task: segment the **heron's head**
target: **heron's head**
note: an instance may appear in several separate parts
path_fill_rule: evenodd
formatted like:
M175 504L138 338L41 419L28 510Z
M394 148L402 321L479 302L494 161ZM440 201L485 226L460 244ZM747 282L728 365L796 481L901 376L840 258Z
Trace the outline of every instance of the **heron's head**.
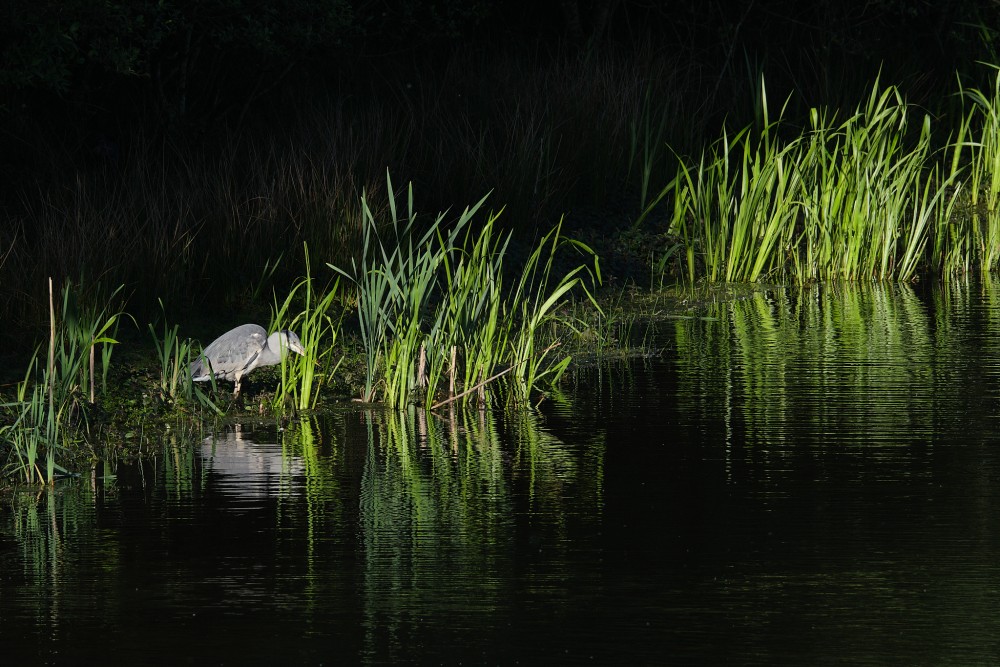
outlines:
M280 350L280 354L282 359L286 357L289 350L300 355L305 355L305 350L297 334L289 330L281 330L271 335L269 339L269 347L276 345L276 349Z

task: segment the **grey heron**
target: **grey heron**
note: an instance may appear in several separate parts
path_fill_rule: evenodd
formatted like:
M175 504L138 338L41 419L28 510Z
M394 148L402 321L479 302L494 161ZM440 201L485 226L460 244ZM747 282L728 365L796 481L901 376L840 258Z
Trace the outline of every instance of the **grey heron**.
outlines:
M224 333L207 346L195 361L190 364L191 379L198 382L210 380L213 374L216 379L234 381L234 398L239 396L241 379L248 373L258 367L278 364L286 357L289 350L304 356L305 351L298 336L293 332L286 330L277 331L269 336L264 328L255 324L244 324Z

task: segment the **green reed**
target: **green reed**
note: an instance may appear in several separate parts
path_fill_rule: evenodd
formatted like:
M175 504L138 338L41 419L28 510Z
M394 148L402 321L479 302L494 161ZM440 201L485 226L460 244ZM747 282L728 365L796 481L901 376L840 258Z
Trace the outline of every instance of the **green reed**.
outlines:
M119 287L105 298L99 288L94 298L85 301L70 281L62 289L61 310L57 313L50 302L50 335L48 361L41 383L46 386L53 407L58 406L57 416L68 421L86 417L82 406L95 403L97 391L96 349L101 346L101 390L106 390L106 381L113 348L119 342L108 333L116 330L124 312L109 305L119 297L123 287Z
M439 363L431 362L429 389L425 397L427 407L434 407L459 399L466 403L474 400L483 405L487 399L486 387L495 382L506 387L509 398L523 403L540 384L555 385L570 361L569 354L554 360L553 351L558 347L561 332L576 329L576 317L559 311L573 289L581 289L599 311L591 290L601 280L596 254L584 244L561 235L562 221L542 238L526 261L515 284L508 286L504 269L511 234L498 235L495 224L499 214L492 214L476 234L469 230L459 247L451 248L443 265L445 270L445 286L430 339ZM568 249L574 249L593 260L593 268L582 263L554 281L553 265L557 254ZM438 400L435 393L444 365L451 371L447 400ZM461 376L462 394L454 395L454 374Z
M601 279L598 257L586 244L561 235L562 219L559 224L541 239L525 266L513 294L507 301L509 314L518 324L511 337L512 357L509 361L512 372L513 395L516 399L525 400L542 380L552 384L557 382L572 359L567 354L556 361L552 361L559 340L545 344L540 340L550 325L564 326L575 331L574 322L559 312L558 308L573 289L580 288L596 309L600 308L593 296L592 289ZM557 254L561 249L571 249L592 260L592 265L580 264L561 276L554 274L553 267Z
M308 244L303 244L306 273L292 288L281 305L272 309L271 330L288 329L296 332L305 351L305 355L290 355L281 363L281 382L279 390L274 399L274 408L280 407L288 396L293 397L298 410L315 409L321 386L331 378L342 361L342 356L334 362L334 352L339 331L340 315L335 319L330 313L339 294L339 278L318 293L313 282ZM302 300L301 310L293 316L289 316L298 297Z
M993 90L960 89L963 100L970 102L972 106L959 130L959 139L956 143L968 152L968 175L966 192L969 210L964 222L967 227L963 236L971 238L969 252L975 252L982 267L989 270L997 269L1000 258L1000 67L992 66L994 70ZM953 161L953 166L959 162L957 156Z
M461 371L461 387L476 388L478 400L485 400L485 387L494 371L501 365L512 322L505 317L502 309L503 291L503 261L510 242L510 234L500 235L495 228L499 213L490 215L477 234L467 229L460 248L444 258L444 294L430 338L429 347L435 351L429 369L428 385L436 388L447 370L451 379ZM432 407L437 399L433 392L426 392L426 406ZM449 381L449 395L453 394L454 388ZM463 363L458 367L460 349ZM450 353L453 349L455 353L454 361Z
M931 159L931 123L928 114L920 118L919 133L915 141L908 140L911 111L895 88L879 90L877 83L866 104L838 125L816 110L812 112L808 149L802 159L804 188L803 235L793 252L798 250L798 280L841 278L851 280L910 280L924 256L923 252L937 207L941 206L948 181L943 181Z
M2 407L13 412L15 421L0 432L0 437L14 457L5 465L5 472L16 471L16 477L27 483L53 482L57 466L55 462L56 452L64 446L60 421L49 398L50 377L47 371L40 370L37 351L31 361L24 379L17 385L16 402L7 404ZM44 459L46 469L44 474L39 464ZM41 376L39 382L34 379L40 372Z
M951 223L959 190L958 150L963 134L952 145L950 167L936 163L939 155L933 148L930 116L923 114L913 126L913 112L895 87L883 88L876 82L868 99L842 122L829 112L812 109L809 128L791 139L781 115L775 123L768 120L766 92L762 85L763 129L753 133L748 127L731 136L728 132L695 162L681 159L676 174L639 218L637 225L665 199L672 204L670 232L685 246L687 282L693 283L700 273L709 282L753 282L768 279L791 279L801 282L836 279L861 280L912 280L919 269L932 264L946 271L967 270L972 244L967 233L956 235Z
M368 403L374 399L377 369L396 319L394 286L396 275L393 265L399 253L391 254L381 242L378 235L378 225L365 195L362 195L362 208L365 223L360 261L360 266L356 258L352 258L353 275L344 273L348 278L353 279L357 286L357 310L360 334L365 356L366 368L365 385L361 400ZM388 197L392 211L392 220L394 228L397 220L395 208L395 195L390 186ZM413 214L411 210L407 230L413 225Z
M61 310L56 309L51 278L49 284L49 339L44 363L39 359L39 348L30 360L24 379L18 383L15 400L3 406L13 420L0 434L1 441L13 455L13 466L25 482L53 482L57 470L63 470L56 462L56 453L65 447L70 430L86 423L86 410L96 399L96 347L102 345L102 390L106 389L106 378L111 355L110 348L118 342L107 334L116 328L123 312L114 310L108 305L82 304L77 290L68 282L62 290ZM118 295L120 288L107 297L108 303ZM41 469L40 462L44 459L45 471Z
M181 397L189 401L194 397L194 386L188 370L192 351L192 341L179 338L179 325L170 326L166 321L165 308L161 298L159 302L164 316L162 335L158 336L152 323L148 323L147 327L153 340L159 364L159 388L162 398L175 400Z
M409 193L407 225L382 269L382 274L389 282L389 307L392 314L390 336L383 338L382 363L382 382L387 404L398 406L405 405L421 385L420 362L422 344L425 338L425 316L429 313L439 278L439 267L443 257L453 245L450 236L443 241L437 237L444 217L440 215L416 243L412 242L416 216L412 210L412 188ZM458 225L463 226L471 216L463 216ZM395 221L394 204L390 203L390 210Z
M52 333L53 376L54 390L59 399L72 398L74 410L83 399L92 404L96 401L97 387L96 350L101 347L101 391L106 390L107 375L113 350L118 341L111 335L116 330L124 313L120 310L115 310L109 305L121 297L122 285L105 297L99 287L94 297L86 301L81 298L80 290L75 288L69 280L62 290L61 310Z
M447 379L447 400L486 401L486 386L505 375L517 399L526 398L540 380L556 381L569 358L552 363L549 356L554 344L539 350L537 340L546 326L565 324L555 313L570 291L583 284L584 266L577 267L559 280L553 280L553 262L557 251L571 246L594 257L594 269L589 270L591 281L600 280L595 257L589 247L561 236L561 224L544 237L527 261L518 283L506 286L503 269L510 237L497 234L495 224L499 214L492 214L475 232L470 224L486 198L467 208L446 226L444 213L419 229L410 187L405 215L398 215L395 194L389 180L388 222L379 225L366 199L363 203L366 220L361 260L353 263L351 272L330 265L356 285L359 324L366 362L366 383L361 399L367 402L379 399L397 408L422 397L428 408L437 405Z
M429 310L439 276L438 268L443 259L454 247L454 240L485 200L465 210L450 231L445 232L442 225L445 215L439 215L422 233L416 227L417 215L413 206L412 185L408 189L405 217L400 217L391 178L387 175L389 221L383 225L378 222L366 197L361 197L365 223L360 261L352 259L352 273L331 265L333 269L348 278L356 285L357 307L361 340L366 361L366 379L361 401L372 402L379 393L392 405L404 405L417 387L423 334L422 319ZM380 234L380 226L386 229Z
M205 392L193 382L189 369L196 349L194 341L179 337L179 325L170 326L166 320L163 300L159 299L161 310L164 315L162 334L158 335L153 323L148 323L147 327L153 341L157 356L159 375L157 387L161 401L181 404L186 407L201 407L216 415L222 415L223 411L210 397L215 394L215 378L211 377L211 391Z

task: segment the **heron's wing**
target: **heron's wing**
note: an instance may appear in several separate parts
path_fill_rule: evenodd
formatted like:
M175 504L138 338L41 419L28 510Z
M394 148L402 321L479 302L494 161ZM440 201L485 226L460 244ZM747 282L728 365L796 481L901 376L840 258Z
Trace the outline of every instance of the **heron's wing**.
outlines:
M266 343L266 338L261 327L254 325L243 325L221 336L209 345L192 365L192 377L202 377L206 380L210 371L217 379L232 380L250 371L256 366L261 351ZM197 370L200 374L194 375Z
M254 331L242 341L237 354L238 358L232 360L241 375L246 373L256 367L261 353L266 345L267 340L264 335L256 331Z
M245 373L257 366L257 361L260 355L260 350L252 354L246 361L241 370Z
M205 381L210 378L214 371L213 364L203 351L197 358L197 359L189 364L189 369L192 380L197 381ZM221 379L225 379L224 375L216 373L217 377Z

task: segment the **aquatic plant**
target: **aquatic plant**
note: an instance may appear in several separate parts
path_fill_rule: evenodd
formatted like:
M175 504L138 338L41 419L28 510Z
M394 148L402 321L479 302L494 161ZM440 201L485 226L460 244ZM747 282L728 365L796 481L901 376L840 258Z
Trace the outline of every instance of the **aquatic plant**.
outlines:
M579 287L595 309L601 310L591 291L601 280L598 257L587 244L562 236L561 231L562 219L559 224L541 239L525 265L514 292L506 302L509 306L508 316L516 325L510 338L511 356L507 361L512 371L510 382L514 385L514 398L524 401L543 380L554 386L572 359L568 354L553 362L553 354L559 343L559 335L545 330L550 326L556 333L561 328L576 331L575 324L570 317L559 314L557 308L572 290ZM560 276L553 274L554 262L559 251L564 248L571 248L592 260L592 265L580 264ZM541 342L545 336L550 342Z
M958 192L959 169L953 159L951 169L942 169L933 159L930 116L923 115L915 136L910 125L911 110L895 87L881 88L877 81L867 101L845 120L837 122L835 113L812 109L809 130L784 140L782 117L772 123L768 118L766 91L762 83L763 126L758 133L747 127L732 136L727 132L694 163L680 158L677 174L639 217L638 224L666 199L670 202L670 233L681 239L686 257L686 280L692 284L700 274L709 282L752 282L768 279L792 279L800 282L835 279L862 280L911 280L922 265L933 263L947 272L969 267L969 257L953 258L952 247L973 247L965 235L946 237Z
M203 391L193 383L189 368L195 347L194 341L179 337L179 325L170 326L166 319L166 311L161 298L159 302L163 316L162 334L158 335L152 323L147 324L156 351L159 364L159 375L158 388L161 400L180 401L186 406L199 406L219 416L224 412L212 399L209 393ZM213 395L216 387L214 376L210 380Z
M43 370L40 381L32 381L38 371L37 353L32 359L25 377L17 386L16 401L2 406L8 410L12 410L15 416L13 423L1 430L0 435L13 457L5 467L5 472L16 471L19 478L26 483L54 481L56 466L56 453L63 445L60 422L49 393L50 375ZM44 456L45 472L38 465Z
M989 91L972 88L959 88L962 99L972 105L959 129L959 138L955 143L961 150L961 159L957 153L952 164L956 166L963 157L968 161L968 174L966 191L968 199L968 212L957 221L966 228L962 230L962 237L969 239L969 254L975 253L984 269L995 270L1000 260L1000 67L990 65L994 69L993 88Z
M646 339L637 346L634 337L639 320L655 318L655 314L644 314L639 303L639 293L634 289L618 289L613 291L609 291L601 301L602 305L600 309L593 308L589 301L574 300L570 305L572 311L570 316L577 330L576 335L571 338L567 347L574 355L581 354L600 361L614 357L624 358L648 352ZM649 336L650 328L646 327L645 336Z
M389 219L381 226L364 199L366 223L362 255L349 272L332 264L331 268L352 281L356 290L360 335L366 362L366 380L361 400L369 402L380 398L391 406L401 406L422 396L426 405L432 408L447 376L449 398L454 398L459 377L465 390L477 387L479 400L486 401L485 384L509 373L517 400L525 399L540 380L555 381L569 359L551 362L549 355L555 344L540 350L535 344L546 325L568 323L556 316L555 309L576 286L593 299L583 277L589 270L590 286L601 279L596 257L588 246L561 236L561 223L545 236L525 264L520 279L512 290L505 285L503 267L511 235L499 237L494 229L498 214L491 214L476 234L469 225L486 198L467 208L448 226L442 213L423 229L418 229L411 185L408 191L406 214L399 217L391 180L387 177ZM580 265L553 281L553 262L557 251L570 245L593 259L593 270Z
M101 346L101 391L106 390L106 381L113 349L118 342L110 333L115 332L124 313L120 308L115 309L110 305L120 299L123 286L119 287L105 297L99 285L90 299L81 299L81 288L74 289L72 281L67 281L62 290L61 309L51 332L50 351L54 359L49 369L54 372L54 389L58 399L73 398L74 410L82 398L92 404L96 401L97 386L96 349Z
M894 86L881 91L877 82L866 104L837 126L815 109L811 116L812 126L803 160L803 233L790 250L796 254L796 277L799 281L844 278L852 280L892 280L907 281L913 278L920 262L928 260L923 252L939 207L948 207L951 178L941 179L938 167L931 162L931 123L929 115L923 114L916 140L908 140L910 109Z
M372 402L376 395L380 365L384 362L387 368L397 369L400 362L408 364L404 370L387 370L384 391L396 397L402 385L404 393L409 386L405 379L410 371L409 357L416 353L411 349L416 330L409 331L409 340L398 332L405 310L419 318L433 285L428 282L435 277L435 262L440 260L431 246L440 217L429 231L414 241L416 213L413 209L412 186L408 190L407 216L404 221L398 217L395 191L387 174L391 238L384 241L367 196L363 193L361 202L364 218L361 255L351 259L351 272L332 264L327 265L354 283L359 331L365 359L365 385L360 399L364 402Z
M13 455L13 466L25 482L53 482L57 470L63 470L56 462L56 453L66 445L66 430L86 420L86 406L94 402L96 391L95 348L103 344L102 390L106 388L107 366L110 362L110 347L118 343L106 333L116 327L122 312L112 312L108 304L81 306L71 283L67 282L62 291L62 306L57 317L52 282L49 278L49 339L44 365L39 357L40 347L32 356L23 380L17 384L15 400L2 406L13 417L12 422L0 431L0 439ZM109 300L118 294L120 288L111 293ZM39 465L44 457L45 471Z
M334 319L330 312L339 293L339 277L318 294L313 283L308 244L303 244L306 270L305 276L295 283L280 306L276 304L272 309L271 330L290 329L296 332L305 351L304 355L291 355L281 361L281 384L272 404L279 409L289 395L293 398L299 411L314 408L319 396L319 388L332 377L341 362L342 356L334 362L334 354L342 312ZM298 313L290 317L295 299L302 298L302 306Z
M498 234L496 224L499 214L490 214L475 236L471 228L466 230L459 248L455 248L443 258L443 294L426 345L432 352L426 386L437 388L447 372L449 398L456 395L456 385L475 390L480 401L485 401L485 386L502 362L512 324L503 309L503 263L510 241L510 235ZM438 399L433 390L425 393L425 406L433 407Z
M159 378L159 389L163 398L177 399L182 397L191 400L194 388L190 378L189 365L191 358L192 342L178 337L179 325L169 326L166 321L165 310L162 299L159 301L164 317L162 336L158 336L152 323L146 324L150 333L156 350L160 373Z

